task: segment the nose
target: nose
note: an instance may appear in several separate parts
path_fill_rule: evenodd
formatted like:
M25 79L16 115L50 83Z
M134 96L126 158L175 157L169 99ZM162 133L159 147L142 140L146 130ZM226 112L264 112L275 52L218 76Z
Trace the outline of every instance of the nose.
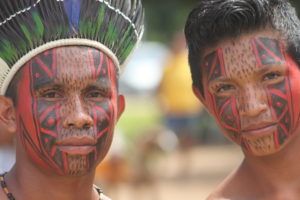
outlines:
M239 111L241 116L255 117L265 112L269 109L268 102L267 94L264 88L260 88L255 86L251 86L247 88L246 87L245 92L241 93L239 97L238 98Z
M61 110L66 117L63 123L64 128L89 128L93 126L93 119L89 114L87 105L81 100L80 96L74 96L74 97L69 100L71 101L66 102L65 108Z

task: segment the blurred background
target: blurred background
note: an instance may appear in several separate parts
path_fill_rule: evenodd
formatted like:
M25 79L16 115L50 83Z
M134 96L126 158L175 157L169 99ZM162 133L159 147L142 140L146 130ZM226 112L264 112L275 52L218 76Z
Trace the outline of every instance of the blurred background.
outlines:
M188 14L199 0L165 0L161 1L147 0L142 0L146 11L145 21L146 19L145 34L141 44L134 53L121 78L120 85L120 90L126 97L126 108L116 128L114 140L109 154L97 169L97 173L95 183L103 188L104 192L114 200L163 200L204 199L241 161L243 156L239 148L223 137L212 119L193 95L191 87L191 80L187 60L187 52L183 35L183 27ZM14 144L11 135L0 134L0 171L7 171L14 161ZM300 10L300 2L295 0L291 2Z

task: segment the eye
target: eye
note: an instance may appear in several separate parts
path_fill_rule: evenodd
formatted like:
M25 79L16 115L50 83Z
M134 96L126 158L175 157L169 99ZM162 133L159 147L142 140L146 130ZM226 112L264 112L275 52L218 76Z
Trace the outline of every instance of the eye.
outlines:
M222 97L233 95L233 94L235 91L237 89L235 84L230 81L225 81L219 82L221 81L215 82L217 81L213 82L209 85L209 89L211 93L216 95L219 96L224 96Z
M280 73L276 72L272 72L265 74L263 77L263 81L272 80L277 79L282 75Z
M103 96L102 92L98 91L91 91L93 92L89 92L87 95L88 98L96 98L103 97Z
M62 93L58 91L54 90L47 90L43 92L40 93L42 94L38 95L43 98L54 100L52 99L58 99L63 97Z
M93 100L91 101L102 101L107 98L109 98L109 95L107 91L105 90L96 89L92 90L88 92L87 91L86 98Z
M234 88L234 86L227 84L223 84L225 85L220 85L216 87L215 91L217 92L215 93L220 93L225 92L231 90L235 89Z

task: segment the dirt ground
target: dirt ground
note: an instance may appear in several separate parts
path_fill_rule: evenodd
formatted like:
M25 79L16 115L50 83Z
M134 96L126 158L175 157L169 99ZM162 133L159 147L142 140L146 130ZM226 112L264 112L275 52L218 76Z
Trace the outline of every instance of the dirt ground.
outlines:
M237 167L242 160L243 156L238 146L226 145L216 146L199 146L192 149L188 153L181 154L175 151L155 158L155 164L151 164L151 173L152 177L151 181L135 183L123 183L113 187L109 190L105 189L107 195L111 197L114 200L195 200L202 200L217 186L219 182L227 176L233 169Z

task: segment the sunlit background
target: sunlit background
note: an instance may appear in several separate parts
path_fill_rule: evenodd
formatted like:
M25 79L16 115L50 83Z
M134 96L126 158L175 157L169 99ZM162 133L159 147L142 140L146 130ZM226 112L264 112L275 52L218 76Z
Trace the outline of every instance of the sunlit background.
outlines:
M182 33L185 21L190 10L197 4L198 0L142 0L146 11L146 28L144 37L141 44L136 50L122 75L120 83L120 90L126 97L126 109L117 126L113 143L109 154L103 162L97 169L96 184L103 188L104 192L114 200L167 200L204 199L222 179L241 162L243 156L239 148L226 140L222 135L211 118L192 94L191 85L191 80L187 65L185 44ZM10 148L1 141L11 141L2 137L0 141L0 168L13 161ZM294 0L293 3L300 8L300 1Z

